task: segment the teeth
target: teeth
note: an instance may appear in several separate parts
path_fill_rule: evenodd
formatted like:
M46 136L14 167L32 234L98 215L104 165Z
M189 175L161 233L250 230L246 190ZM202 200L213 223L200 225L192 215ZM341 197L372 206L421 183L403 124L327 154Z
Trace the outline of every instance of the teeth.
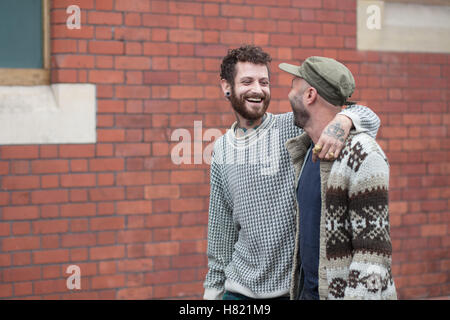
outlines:
M260 99L254 98L249 98L246 100L253 102L260 102L263 100L259 98Z

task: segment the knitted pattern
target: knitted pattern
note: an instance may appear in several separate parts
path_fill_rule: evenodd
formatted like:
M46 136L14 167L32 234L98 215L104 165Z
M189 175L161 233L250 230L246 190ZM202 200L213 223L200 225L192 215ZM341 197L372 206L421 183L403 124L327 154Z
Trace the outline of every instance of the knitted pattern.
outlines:
M292 112L278 115L268 113L265 121L255 130L242 137L236 137L234 133L235 123L227 133L215 142L210 173L211 184L208 229L208 272L204 283L206 299L219 299L226 289L254 298L269 298L288 294L290 283L290 271L293 263L292 256L295 240L295 214L294 173L285 144L287 140L304 132L294 125ZM356 128L362 131L368 131L375 136L379 126L379 118L367 107L354 105L340 112L352 118Z
M363 133L350 135L343 150L335 162L321 161L322 209L320 231L319 292L320 299L396 299L396 292L391 270L391 258L392 250L389 230L388 197L389 175L389 166L385 155L374 139ZM286 145L291 155L297 178L301 170L306 153L311 143L310 137L304 134L296 138L289 140ZM291 296L294 299L301 285L298 272L298 257L295 249L294 266L292 273ZM301 217L298 212L297 222Z

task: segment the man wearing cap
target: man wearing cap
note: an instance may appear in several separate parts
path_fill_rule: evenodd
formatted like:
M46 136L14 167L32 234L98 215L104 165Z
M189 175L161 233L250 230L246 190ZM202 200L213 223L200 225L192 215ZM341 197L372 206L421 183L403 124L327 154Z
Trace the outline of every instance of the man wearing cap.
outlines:
M308 57L300 67L284 63L279 64L279 68L294 75L291 91L288 96L292 107L296 125L304 129L304 133L287 141L286 146L295 169L297 212L296 232L290 295L292 299L310 300L325 299L396 299L396 292L391 270L391 248L388 205L389 165L384 153L374 139L365 133L351 131L339 156L333 161L320 160L313 163L311 156L315 152L314 145L318 140L322 131L348 101L355 88L355 83L352 74L344 65L333 59L322 57Z
M204 283L204 299L262 299L289 298L290 277L295 236L295 215L294 172L285 144L287 140L301 134L303 130L295 126L292 112L276 115L266 112L270 99L270 74L269 70L270 56L260 48L248 45L229 51L222 61L220 77L224 95L230 103L237 120L227 132L215 141L210 172L211 182L208 229L208 271ZM344 144L339 139L345 139L353 123L357 130L370 132L375 138L379 125L379 119L368 107L353 105L340 112L330 123L321 138L324 154L318 154L321 159L331 151L337 154Z

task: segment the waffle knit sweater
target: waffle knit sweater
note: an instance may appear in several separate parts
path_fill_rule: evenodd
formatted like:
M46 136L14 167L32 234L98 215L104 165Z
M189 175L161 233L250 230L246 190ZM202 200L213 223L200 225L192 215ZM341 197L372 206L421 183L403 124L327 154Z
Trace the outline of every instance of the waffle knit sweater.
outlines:
M294 171L285 145L286 141L301 134L303 130L294 125L292 112L276 115L268 113L263 123L255 130L242 137L235 137L234 130L236 124L215 142L210 171L210 199L208 229L208 271L204 284L205 290L204 299L221 299L225 289L254 298L273 298L289 294L291 268L293 264L293 253L295 242L295 220L296 210L294 180ZM357 132L367 132L375 138L379 125L379 118L367 107L354 105L340 112L351 118Z
M343 150L334 162L320 161L321 198L322 199L320 225L319 266L319 299L396 299L397 297L391 270L391 258L392 250L390 236L388 202L389 168L386 156L373 138L363 133L358 134L350 133ZM294 165L296 179L300 176L303 169L303 164L311 144L311 138L305 133L298 137L288 140L286 144ZM301 276L298 252L301 212L297 206L297 234L293 260L291 291L291 299L297 299L303 285Z

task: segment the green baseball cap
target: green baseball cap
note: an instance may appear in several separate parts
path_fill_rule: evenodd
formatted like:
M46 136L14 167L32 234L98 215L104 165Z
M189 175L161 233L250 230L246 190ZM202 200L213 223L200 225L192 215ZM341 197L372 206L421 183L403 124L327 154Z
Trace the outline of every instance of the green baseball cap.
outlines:
M318 91L319 95L332 104L338 106L353 104L355 103L346 100L353 94L355 87L355 81L351 72L345 65L331 58L312 56L306 59L301 66L297 66L286 63L279 64L279 68L298 77L302 78Z

